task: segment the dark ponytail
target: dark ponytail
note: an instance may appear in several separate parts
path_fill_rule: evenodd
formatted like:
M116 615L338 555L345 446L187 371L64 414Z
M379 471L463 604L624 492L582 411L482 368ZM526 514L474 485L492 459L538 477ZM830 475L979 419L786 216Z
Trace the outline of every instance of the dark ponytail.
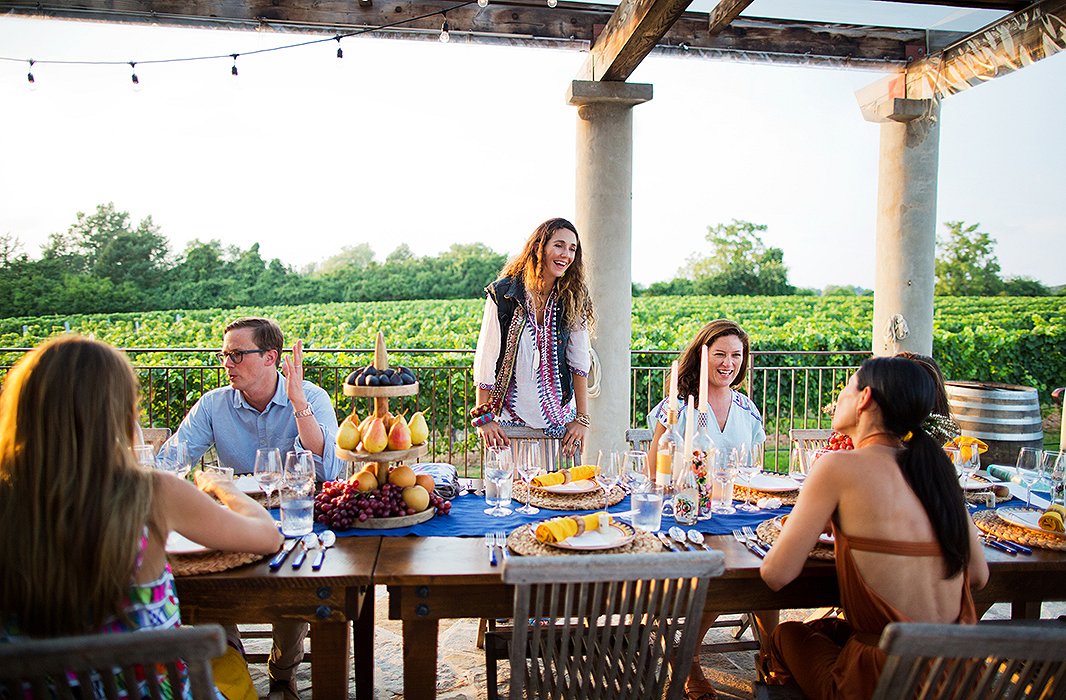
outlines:
M856 373L859 389L869 387L873 398L880 408L886 429L904 439L904 446L897 458L902 474L918 498L931 522L947 568L945 578L953 578L967 566L970 556L969 519L964 503L964 498L953 466L942 448L920 427L933 408L936 397L936 389L930 376L910 359L879 357L866 360Z

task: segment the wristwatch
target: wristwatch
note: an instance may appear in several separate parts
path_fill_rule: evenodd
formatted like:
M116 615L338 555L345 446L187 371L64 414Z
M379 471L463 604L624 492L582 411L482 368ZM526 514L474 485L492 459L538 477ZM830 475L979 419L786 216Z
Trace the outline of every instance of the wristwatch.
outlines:
M312 407L309 403L304 409L298 410L294 410L294 417L299 418L308 417L313 415L313 411Z

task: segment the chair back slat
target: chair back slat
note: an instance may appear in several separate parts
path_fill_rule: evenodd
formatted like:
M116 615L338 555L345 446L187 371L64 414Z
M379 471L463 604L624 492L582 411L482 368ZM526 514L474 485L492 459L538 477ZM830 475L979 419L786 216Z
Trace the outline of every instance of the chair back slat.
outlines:
M543 458L545 462L544 466L546 471L557 471L561 466L582 464L582 453L579 448L571 458L563 455L562 439L546 436L543 429L516 426L504 425L500 426L509 441L532 441L538 443Z
M653 431L646 428L632 428L625 431L625 440L629 442L631 450L647 452L649 450L653 436Z
M1066 626L1056 622L1041 624L1008 625L992 624L972 625L895 623L886 627L879 644L888 656L873 699L917 698L932 700L955 698L1008 700L1012 698L1066 698Z
M155 700L165 698L164 687L157 674L157 667L165 666L171 698L190 696L196 700L214 700L215 692L210 661L225 652L225 638L222 628L216 624L165 630L148 630L130 633L101 634L21 641L0 645L0 695L37 700L106 698L116 700L123 694L139 698L144 693ZM75 695L67 681L68 673L78 680L79 692ZM144 681L138 690L138 675L143 675Z
M504 563L503 582L515 585L514 619L518 622L511 646L511 698L581 697L620 700L661 697L669 682L669 697L679 699L696 644L697 625L684 622L700 618L710 576L719 576L724 568L721 552L687 552L655 554L608 554L573 556L510 558ZM680 636L681 646L675 650L674 640ZM530 620L528 628L520 623Z

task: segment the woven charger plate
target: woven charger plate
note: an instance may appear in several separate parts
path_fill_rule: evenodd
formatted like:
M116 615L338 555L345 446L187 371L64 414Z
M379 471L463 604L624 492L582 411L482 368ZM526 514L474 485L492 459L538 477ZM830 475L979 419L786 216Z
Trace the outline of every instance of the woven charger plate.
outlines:
M194 554L167 554L173 574L180 576L185 576L220 572L260 560L268 556L254 553L209 551L204 553Z
M1003 538L1034 547L1058 551L1066 551L1066 537L1043 533L1014 525L1002 520L993 509L974 513L973 519L977 527L981 530Z
M768 544L773 545L780 534L780 522L776 519L767 520L759 524L756 529L756 533L760 539ZM809 554L807 558L831 561L835 560L834 547L831 545L819 542Z
M280 495L275 491L268 499L265 493L260 491L252 494L248 494L251 498L259 503L268 509L280 507Z
M655 536L648 532L637 530L635 538L627 544L619 547L607 550L592 550L584 551L560 549L537 541L533 533L534 525L523 525L510 533L507 539L508 548L515 553L524 556L580 555L602 553L649 553L663 551L663 545Z
M604 504L603 492L601 488L582 494L559 494L546 492L533 488L532 506L554 510L591 510L602 508ZM512 498L525 504L527 496L527 488L525 483L517 481L513 483ZM610 505L615 505L625 498L625 491L619 486L615 486L610 490L609 501Z
M767 492L755 489L749 489L739 483L735 483L734 490L734 500L741 501L757 501L762 498L776 498L780 499L783 505L795 505L800 491L796 490L783 492Z

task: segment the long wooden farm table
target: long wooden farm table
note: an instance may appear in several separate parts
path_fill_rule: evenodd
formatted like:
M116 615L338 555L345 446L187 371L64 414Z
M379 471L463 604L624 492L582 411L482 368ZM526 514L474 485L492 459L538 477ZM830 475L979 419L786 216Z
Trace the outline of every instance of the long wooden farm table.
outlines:
M502 583L499 569L489 565L483 543L479 538L427 537L387 537L383 538L374 574L374 582L389 587L389 618L403 621L404 697L408 700L435 698L437 658L438 623L440 619L511 616L513 590ZM723 611L767 609L812 608L840 604L833 562L810 561L799 578L780 592L772 592L762 581L758 572L760 560L729 536L707 537L708 544L725 553L726 570L722 577L711 579L706 608ZM1011 556L985 548L992 575L987 586L973 595L978 606L999 602L1012 603L1012 618L1038 618L1041 601L1066 601L1066 553L1037 550L1031 557Z
M381 541L381 537L345 537L328 551L321 571L312 571L309 560L298 570L293 570L287 561L277 573L269 571L266 559L256 564L213 574L176 577L183 620L187 622L248 623L269 623L279 620L299 620L311 623L312 689L314 700L345 700L348 696L350 638L348 628L352 622L355 653L354 669L359 700L372 700L374 620L373 574Z

